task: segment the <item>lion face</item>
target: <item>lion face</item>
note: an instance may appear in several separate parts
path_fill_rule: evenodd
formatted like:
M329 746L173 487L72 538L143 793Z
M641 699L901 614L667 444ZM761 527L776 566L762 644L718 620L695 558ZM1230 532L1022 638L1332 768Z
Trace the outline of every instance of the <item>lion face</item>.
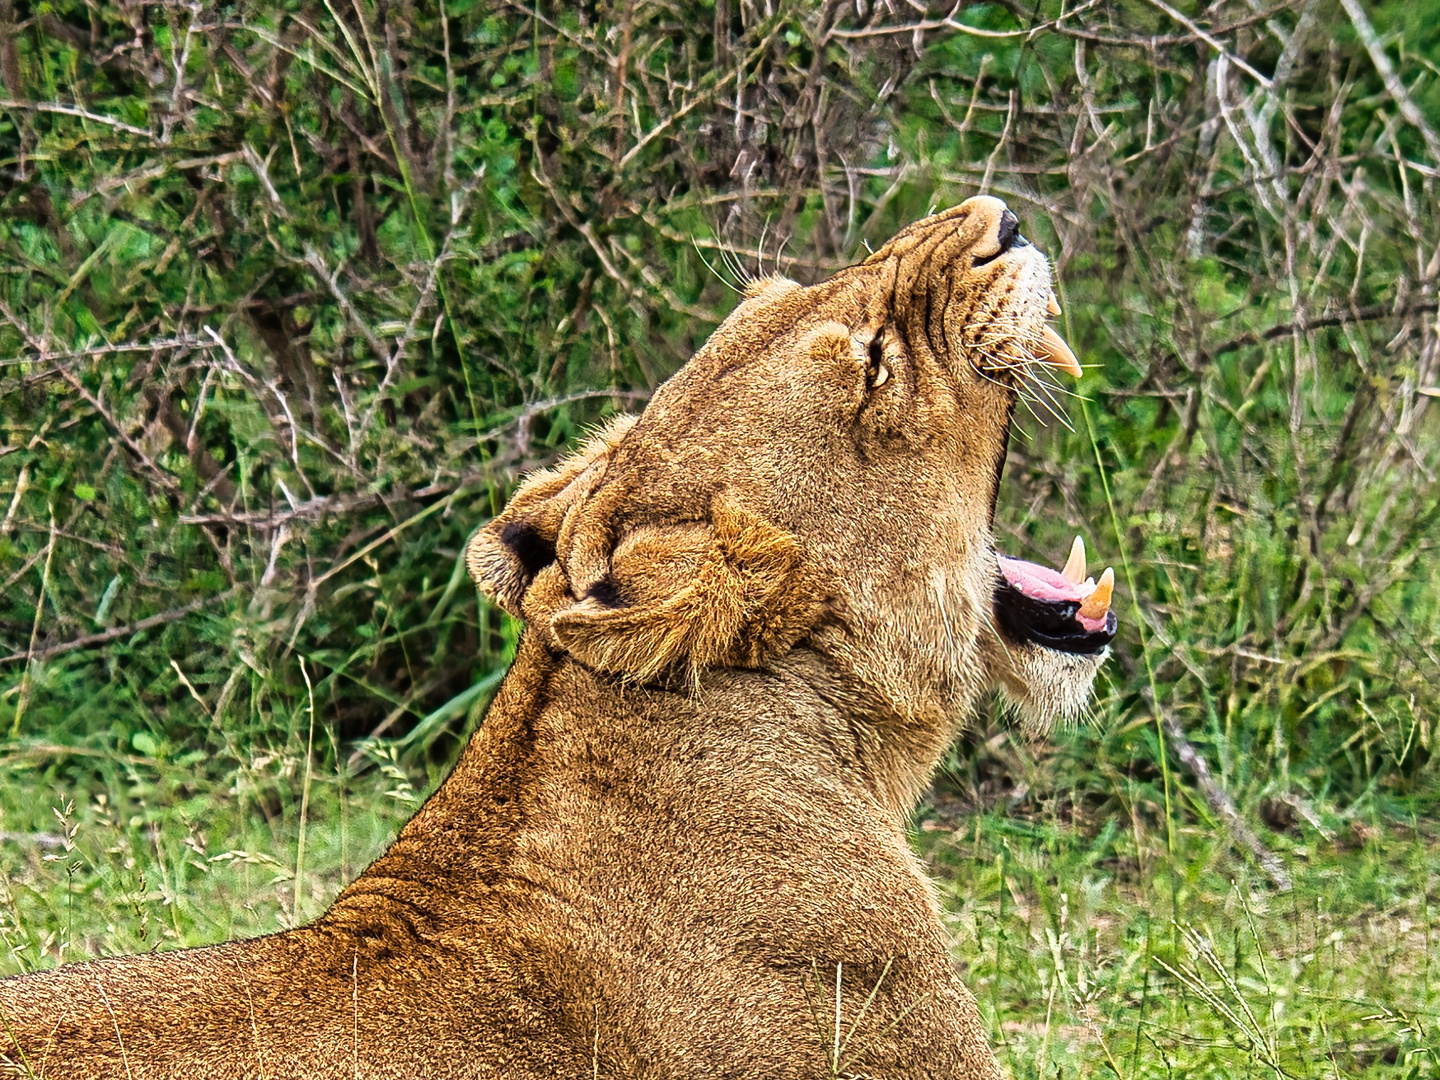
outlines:
M614 422L560 467L529 479L504 513L472 539L468 564L480 587L585 664L638 681L684 676L698 683L709 668L772 665L802 641L835 671L840 694L871 714L910 723L927 718L949 735L983 693L998 689L1032 730L1081 710L1116 627L1109 605L1112 576L1086 581L1083 549L1060 571L998 556L990 529L1013 411L1027 383L1080 367L1046 320L1055 307L1048 260L1020 236L1015 217L995 198L977 197L907 228L864 262L810 288L777 277L760 280L696 355L658 391L641 417Z

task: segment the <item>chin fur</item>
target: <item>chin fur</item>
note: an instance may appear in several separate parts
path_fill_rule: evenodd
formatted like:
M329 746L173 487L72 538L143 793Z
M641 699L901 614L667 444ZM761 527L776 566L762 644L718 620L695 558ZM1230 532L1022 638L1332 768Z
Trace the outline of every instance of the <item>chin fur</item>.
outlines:
M998 666L996 689L1006 711L1028 737L1044 737L1057 725L1076 722L1084 716L1091 698L1094 679L1109 653L1109 648L1095 654L1071 654L1030 644L1019 645L1007 643Z

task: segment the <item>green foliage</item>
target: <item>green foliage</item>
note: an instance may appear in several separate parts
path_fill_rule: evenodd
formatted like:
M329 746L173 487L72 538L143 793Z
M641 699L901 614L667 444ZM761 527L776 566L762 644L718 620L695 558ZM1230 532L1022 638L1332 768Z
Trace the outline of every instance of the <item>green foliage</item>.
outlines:
M1078 398L1033 399L1020 413L995 528L1001 548L1054 562L1076 532L1120 573L1121 634L1091 726L1061 734L1039 760L1004 744L992 717L954 750L947 783L982 808L970 865L943 861L961 923L983 907L973 955L994 1001L1104 1031L1103 1044L1016 1032L1015 1074L1074 1067L1131 1074L1363 1074L1393 1049L1409 1075L1432 1075L1429 914L1412 963L1381 966L1352 927L1434 888L1416 847L1433 834L1440 630L1436 295L1440 24L1426 6L1305 0L1172 7L1151 2L940 5L677 0L666 4L240 2L219 6L0 3L0 770L0 856L13 965L265 931L316 911L442 772L511 656L517 627L473 602L459 552L519 473L550 461L590 424L642 403L724 316L740 278L777 271L813 281L930 209L984 189L1005 197L1055 262L1066 336L1089 369ZM1268 847L1290 868L1319 958L1309 962L1256 858ZM1075 945L1082 893L1096 970L1046 982ZM1361 826L1395 843L1341 841ZM1306 1005L1282 1018L1280 985Z

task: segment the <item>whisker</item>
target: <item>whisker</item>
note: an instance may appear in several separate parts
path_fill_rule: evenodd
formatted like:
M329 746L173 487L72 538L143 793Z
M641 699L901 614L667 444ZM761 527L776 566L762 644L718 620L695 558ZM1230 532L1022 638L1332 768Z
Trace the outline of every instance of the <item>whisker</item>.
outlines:
M1068 430L1073 433L1075 429L1070 423L1067 416L1043 386L1037 386L1033 383L1029 384L1032 391L1039 388L1040 394L1034 397L1035 402L1041 406Z
M721 249L722 256L730 272L734 278L747 286L752 281L733 250L727 246Z
M1037 423L1042 427L1047 426L1045 422L1035 411L1027 397L1023 395L1017 397L1020 403ZM1017 431L1028 441L1033 441L1033 435L1029 432L1016 420L1012 416L1012 427Z
M747 288L760 278L761 274L751 272L737 250L727 246L726 251L726 256L734 274Z
M1024 374L1024 381L1033 391L1043 396L1050 401L1060 405L1062 398L1080 399L1081 395L1067 388L1050 377L1048 371L1038 371L1031 369Z
M1041 383L1053 391L1076 400L1087 401L1094 400L1080 391L1055 379L1050 366L1036 362L1027 372L1027 376L1030 380Z
M972 367L978 376L996 386L1008 391L1014 388L1009 384L998 379L991 375L979 366L972 363Z
M734 284L718 271L715 267L706 257L693 236L692 241L698 256L715 278L738 295L743 295L743 291Z

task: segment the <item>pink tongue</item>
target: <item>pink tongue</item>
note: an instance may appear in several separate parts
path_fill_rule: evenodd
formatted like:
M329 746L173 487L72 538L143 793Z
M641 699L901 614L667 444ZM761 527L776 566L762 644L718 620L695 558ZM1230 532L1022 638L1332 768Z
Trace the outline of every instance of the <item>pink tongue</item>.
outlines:
M1095 590L1094 582L1072 583L1057 571L1038 564L997 554L998 564L1007 581L1021 593L1034 599L1053 602L1081 602ZM1104 615L1097 618L1088 618L1077 613L1076 621L1088 631L1094 632L1104 627L1107 621Z
M1038 564L997 554L1000 569L1010 584L1025 595L1035 599L1050 601L1081 601L1095 589L1093 584L1071 583L1057 571Z

